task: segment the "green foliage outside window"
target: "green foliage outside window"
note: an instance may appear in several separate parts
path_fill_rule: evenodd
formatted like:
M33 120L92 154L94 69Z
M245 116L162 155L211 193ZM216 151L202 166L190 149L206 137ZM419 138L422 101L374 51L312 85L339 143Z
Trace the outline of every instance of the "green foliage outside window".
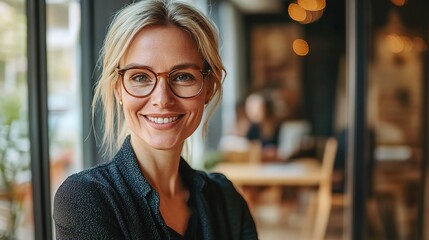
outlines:
M23 210L22 201L22 195L19 190L23 183L28 183L31 175L30 168L29 146L28 133L28 123L26 111L27 102L26 65L26 25L25 0L0 0L0 30L1 34L0 43L0 239L17 239L19 227Z
M15 95L0 96L0 214L4 219L1 220L6 223L5 229L0 229L0 239L15 239L16 232L19 225L19 218L22 207L21 197L18 191L20 184L27 179L30 174L29 166L30 162L29 151L28 129L26 119L23 119L21 99Z

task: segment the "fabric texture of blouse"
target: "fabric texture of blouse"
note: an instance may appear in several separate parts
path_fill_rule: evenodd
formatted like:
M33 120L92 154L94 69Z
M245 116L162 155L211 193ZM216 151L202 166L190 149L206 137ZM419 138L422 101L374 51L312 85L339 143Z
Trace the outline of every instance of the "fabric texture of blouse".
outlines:
M138 165L135 155L128 137L119 151L111 161L72 175L65 180L56 193L54 200L54 208L53 217L55 222L56 234L56 239L130 239L163 240L177 239L172 236L171 230L164 221L159 209L160 200L158 194L144 177ZM205 173L193 169L181 158L179 169L180 175L189 188L197 217L197 234L204 240L249 240L258 239L255 224L245 201L225 176L218 173Z

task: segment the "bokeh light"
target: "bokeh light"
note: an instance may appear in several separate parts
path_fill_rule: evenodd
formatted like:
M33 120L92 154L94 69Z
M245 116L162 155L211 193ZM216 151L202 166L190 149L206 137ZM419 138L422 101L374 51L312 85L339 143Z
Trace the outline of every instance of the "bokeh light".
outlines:
M399 53L403 51L404 49L404 42L402 38L399 35L395 34L390 34L386 36L386 41L387 45L392 52L395 53Z
M306 10L313 11L318 11L324 9L326 6L326 1L324 0L298 0L297 2L300 6Z
M306 10L302 8L302 7L295 3L290 3L288 7L288 13L291 18L292 19L299 22L305 20L307 16Z
M407 1L405 0L390 0L394 5L399 6L404 6Z
M307 42L305 40L301 39L294 39L292 47L293 47L293 51L299 56L306 56L309 52L309 46Z
M427 46L424 40L420 37L414 37L412 41L413 43L413 48L414 46L416 50L422 52L427 50Z
M302 24L308 24L316 21L322 17L323 13L324 10L314 11L307 11L306 9L306 19L302 21L298 21Z

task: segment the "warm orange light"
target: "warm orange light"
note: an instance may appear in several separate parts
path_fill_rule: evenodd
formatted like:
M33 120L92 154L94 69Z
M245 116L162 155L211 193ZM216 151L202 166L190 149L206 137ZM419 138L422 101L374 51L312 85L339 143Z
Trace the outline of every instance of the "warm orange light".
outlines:
M387 45L392 52L395 53L399 53L403 51L405 46L404 42L402 38L396 34L391 34L386 37L386 41Z
M304 21L306 18L306 11L302 7L295 3L291 3L290 5L289 3L288 10L289 16L294 20L299 22L300 21Z
M406 0L390 0L394 5L399 6L404 6L406 2Z
M414 37L412 41L413 41L413 45L417 51L425 51L427 50L427 46L425 42L422 38L418 37Z
M308 24L312 22L313 22L313 16L311 12L312 11L306 11L306 18L304 20L300 21L299 22L299 23L304 24Z
M408 37L404 36L401 38L404 44L404 50L408 52L412 50L413 48L413 43L411 39Z
M318 11L324 9L326 6L326 0L298 0L297 3L303 8L310 11Z
M316 21L321 18L323 14L323 10L318 10L320 11L306 11L306 19L302 21L299 22L302 24L308 24Z
M293 47L293 51L299 56L306 56L308 54L309 50L309 46L307 42L305 40L301 39L294 39L292 47Z

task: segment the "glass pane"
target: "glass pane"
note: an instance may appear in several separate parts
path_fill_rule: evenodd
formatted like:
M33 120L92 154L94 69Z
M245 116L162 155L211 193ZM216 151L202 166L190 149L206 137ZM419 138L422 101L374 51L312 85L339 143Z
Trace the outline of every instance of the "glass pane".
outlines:
M224 173L240 190L250 206L257 225L260 239L313 239L314 235L322 239L343 239L349 195L344 186L346 177L345 168L347 121L347 99L345 61L345 1L253 1L230 0L219 3L218 20L222 42L222 57L228 73L224 83L224 96L222 104L222 134L217 145L210 146L214 151L206 156L206 166L212 170ZM220 129L208 133L209 141ZM311 2L313 6L305 5Z
M372 152L368 164L367 223L366 235L368 239L418 239L417 230L418 202L421 195L421 176L423 145L422 146L423 120L424 87L427 46L427 21L422 21L426 18L427 1L392 1L371 1L371 43L372 47L369 61L368 102L368 122L371 132L369 141L372 145Z
M26 8L24 0L5 1L0 0L0 30L1 34L0 43L0 239L34 239L34 233L32 205L30 160L29 147L27 88L26 23Z
M80 61L80 2L77 0L56 0L47 2L46 8L47 32L48 90L49 128L51 188L52 199L58 187L65 179L68 175L81 169L82 167L82 147L81 106Z

